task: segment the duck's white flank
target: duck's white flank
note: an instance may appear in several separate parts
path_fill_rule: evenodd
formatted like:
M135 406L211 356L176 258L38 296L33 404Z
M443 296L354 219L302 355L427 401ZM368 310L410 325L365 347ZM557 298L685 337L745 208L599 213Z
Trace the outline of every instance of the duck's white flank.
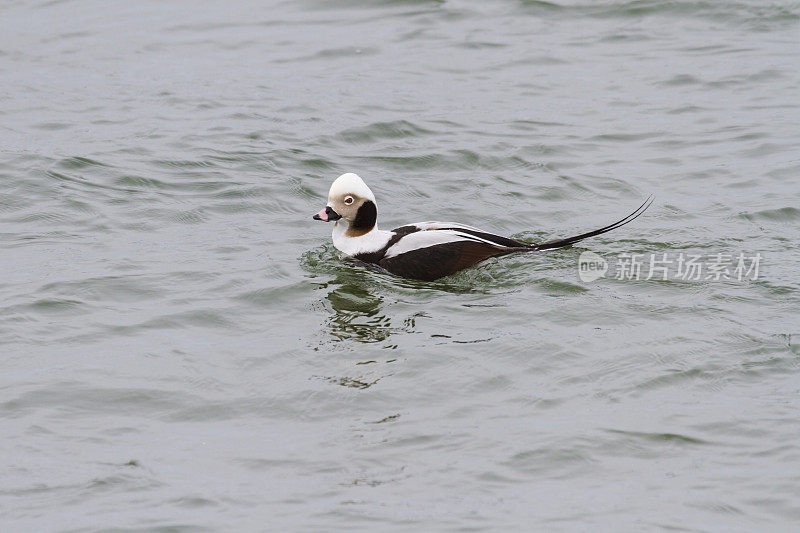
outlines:
M450 230L423 230L417 232L411 233L401 238L398 242L387 249L385 257L394 257L409 252L443 244L467 240L479 240L474 237ZM492 245L494 244L480 238L480 241ZM412 225L417 227L417 224Z
M458 223L451 222L435 221L424 221L412 224L422 230L429 230L441 228L448 228L463 229L481 232L484 231L474 227Z

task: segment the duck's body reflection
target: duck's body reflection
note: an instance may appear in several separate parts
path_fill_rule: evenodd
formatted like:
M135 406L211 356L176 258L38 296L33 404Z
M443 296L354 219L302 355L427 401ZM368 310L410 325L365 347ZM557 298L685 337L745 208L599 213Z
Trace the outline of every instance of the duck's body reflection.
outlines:
M416 344L408 336L430 325L431 316L425 311L433 302L449 294L464 295L497 291L497 286L476 288L471 277L464 280L449 278L447 282L428 282L399 278L355 260L342 261L331 249L321 248L305 255L302 260L307 269L315 274L322 274L326 277L333 271L334 279L317 285L325 294L318 301L322 304L323 324L323 335L325 339L317 349L335 355L320 365L335 364L338 368L336 375L329 373L318 376L331 383L354 389L369 389L382 383L407 359L398 356L397 348ZM431 334L439 341L451 338L447 335ZM403 304L410 300L416 304L407 307Z
M350 340L366 343L375 343L387 340L393 334L390 317L383 312L384 297L371 293L367 284L347 279L334 284L338 285L326 297L333 311L328 321L328 328L331 335L338 340Z
M391 363L397 362L396 357L375 357L379 353L389 353L382 350L397 347L388 342L397 329L392 327L392 322L387 309L385 297L379 294L379 288L374 286L375 281L365 278L370 274L365 272L353 272L340 275L326 286L332 289L324 298L327 307L331 312L325 323L327 333L334 344L355 342L366 346L356 350L357 357L355 361L350 360L338 361L353 369L344 371L344 375L333 376L329 375L324 378L329 382L344 387L356 389L368 389L393 372Z

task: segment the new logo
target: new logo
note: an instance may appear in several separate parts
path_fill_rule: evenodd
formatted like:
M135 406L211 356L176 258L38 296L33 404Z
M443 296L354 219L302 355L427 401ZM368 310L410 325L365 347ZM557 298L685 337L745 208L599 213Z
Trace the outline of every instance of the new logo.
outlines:
M608 262L601 256L591 251L585 251L580 254L578 264L578 272L580 280L584 282L592 282L604 276L608 269Z

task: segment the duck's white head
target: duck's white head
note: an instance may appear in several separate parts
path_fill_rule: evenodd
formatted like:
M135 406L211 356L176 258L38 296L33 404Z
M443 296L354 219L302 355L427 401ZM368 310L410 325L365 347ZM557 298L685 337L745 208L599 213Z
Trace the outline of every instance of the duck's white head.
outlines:
M333 183L330 188L326 207L312 217L317 220L328 221L335 221L341 219L349 223L348 232L354 235L367 233L375 227L377 218L377 208L374 194L359 176L353 173L345 173L338 177Z

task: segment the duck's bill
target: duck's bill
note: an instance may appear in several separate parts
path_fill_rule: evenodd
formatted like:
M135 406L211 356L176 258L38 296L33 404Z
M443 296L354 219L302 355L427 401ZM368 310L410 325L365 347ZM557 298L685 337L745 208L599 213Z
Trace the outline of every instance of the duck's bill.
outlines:
M343 217L334 211L330 206L327 206L317 214L313 215L313 219L317 220L326 221L334 221Z

